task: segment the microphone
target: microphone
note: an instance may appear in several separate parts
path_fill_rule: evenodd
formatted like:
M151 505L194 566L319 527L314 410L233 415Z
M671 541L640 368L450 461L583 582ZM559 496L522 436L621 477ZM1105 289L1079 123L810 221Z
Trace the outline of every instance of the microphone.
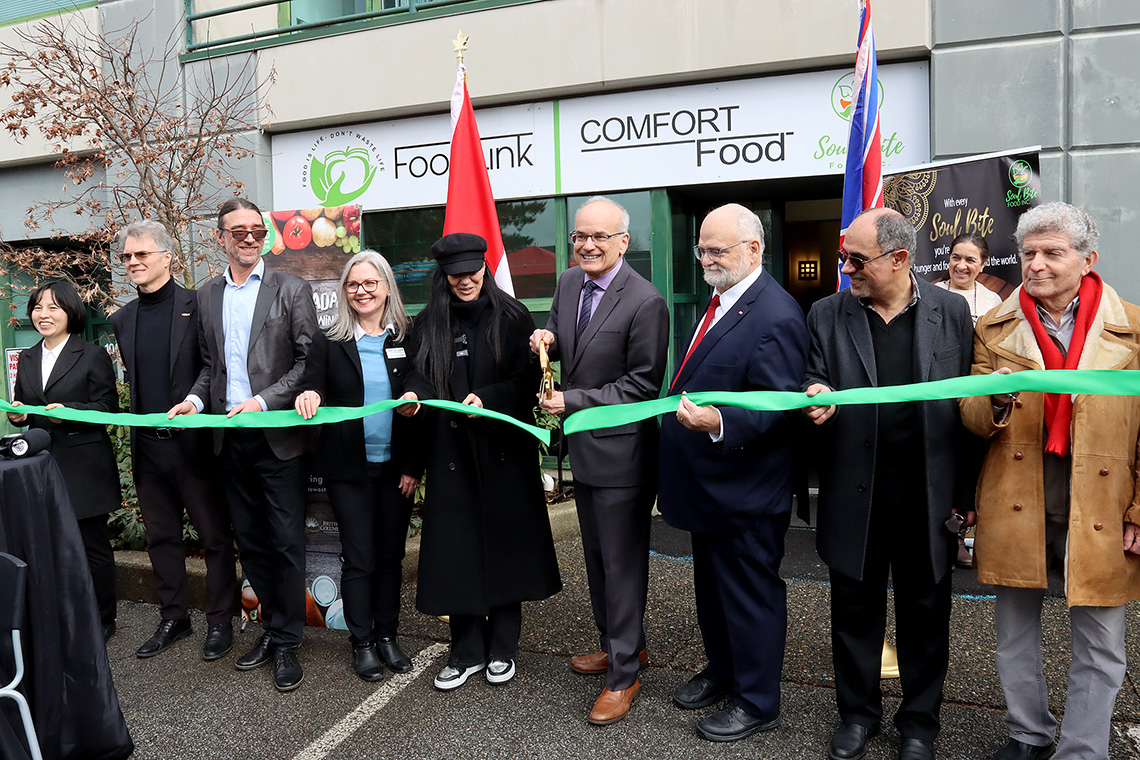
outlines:
M51 442L50 434L43 429L33 428L24 433L11 434L0 437L0 456L8 458L22 458L34 455L48 448Z

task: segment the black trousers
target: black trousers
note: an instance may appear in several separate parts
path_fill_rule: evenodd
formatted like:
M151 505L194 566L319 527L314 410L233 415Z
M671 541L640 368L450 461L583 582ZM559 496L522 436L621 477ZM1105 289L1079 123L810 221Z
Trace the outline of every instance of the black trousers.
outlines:
M787 628L786 586L778 572L784 554L786 533L790 522L790 513L759 518L750 530L731 535L692 534L695 594L698 620L708 660L707 672L711 677L730 688L733 701L753 717L772 720L780 715L780 683Z
M451 648L448 664L463 668L494 660L509 660L517 655L519 638L521 633L521 601L490 609L489 616L450 615Z
M951 607L951 576L947 569L936 583L931 567L925 501L911 488L899 488L890 496L874 500L862 581L831 571L831 604L832 636L838 710L842 721L869 726L878 724L883 714L880 680L882 648L885 632L888 576L893 578L897 649L903 698L893 720L903 737L934 741L940 729L939 714L949 655L949 622ZM954 541L954 536L946 531L946 541Z
M184 512L188 514L203 544L207 574L207 621L211 624L228 622L239 610L239 589L236 576L233 537L228 510L216 478L216 465L212 457L196 456L186 435L196 435L199 431L183 431L168 439L157 438L140 428L136 433L136 445L133 452L135 482L147 535L147 549L152 565L163 620L181 619L188 614L187 587L182 529Z
M305 547L304 520L306 493L306 477L301 457L284 460L276 458L261 429L225 429L220 461L224 490L230 511L243 569L261 605L264 628L274 646L296 647L300 644L305 621Z
M107 515L101 514L77 520L85 551L88 565L92 580L101 624L105 625L116 621L115 565L113 550L108 536Z
M652 486L622 487L595 487L577 484L575 492L593 614L600 636L600 646L610 659L604 687L614 691L629 688L638 677L640 666L637 654L646 647L643 625L648 583L648 560L651 512L655 494Z
M414 502L399 491L400 470L392 461L382 463L368 463L366 469L367 479L358 481L326 481L330 501L339 526L342 550L341 586L345 617L350 633L350 640L355 644L370 642L377 638L394 637L397 632L400 608L400 592L408 524Z

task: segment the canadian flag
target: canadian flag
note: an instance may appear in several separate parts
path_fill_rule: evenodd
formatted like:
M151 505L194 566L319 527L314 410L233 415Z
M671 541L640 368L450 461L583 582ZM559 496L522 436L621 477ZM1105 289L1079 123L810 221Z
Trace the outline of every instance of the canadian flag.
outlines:
M513 296L514 290L477 125L467 88L466 68L461 63L458 68L455 88L451 100L451 118L452 132L444 235L463 231L479 235L487 241L486 261L496 283L501 290Z

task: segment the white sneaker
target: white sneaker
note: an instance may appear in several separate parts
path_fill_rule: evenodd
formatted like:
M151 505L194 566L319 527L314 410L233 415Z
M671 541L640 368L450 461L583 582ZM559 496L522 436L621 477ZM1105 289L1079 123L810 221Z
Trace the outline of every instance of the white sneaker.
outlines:
M489 683L496 684L507 682L515 676L515 665L513 659L509 660L492 660L487 667L486 674L486 679Z
M465 683L470 676L482 670L486 667L486 663L481 663L476 665L465 668L456 667L449 664L442 669L435 679L434 684L437 689L446 691L457 688Z

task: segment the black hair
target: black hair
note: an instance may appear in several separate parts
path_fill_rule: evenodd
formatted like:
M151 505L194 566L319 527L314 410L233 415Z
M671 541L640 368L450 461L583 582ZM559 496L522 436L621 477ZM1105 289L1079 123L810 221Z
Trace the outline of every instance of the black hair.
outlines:
M460 329L451 308L453 295L445 273L438 266L432 278L429 299L424 309L413 321L420 344L416 357L416 368L420 375L429 381L440 398L448 398L450 394L450 379L455 357L455 341ZM487 339L497 368L501 359L501 337L508 322L523 317L525 306L498 288L489 269L485 268L480 296L489 299L490 325Z
M218 229L222 228L223 220L225 216L234 211L241 209L245 209L254 211L260 214L262 213L257 205L245 198L235 197L227 200L219 207L217 221Z
M978 248L982 265L984 267L989 255L989 247L985 237L977 233L971 232L960 234L953 239L950 246L951 253L955 247L961 243L967 243L975 245Z
M63 310L67 317L67 331L71 334L82 334L86 326L87 315L85 306L77 291L71 283L65 280L56 280L41 284L29 296L27 306L27 318L34 323L33 314L34 308L42 298L44 293L50 291L56 304Z

